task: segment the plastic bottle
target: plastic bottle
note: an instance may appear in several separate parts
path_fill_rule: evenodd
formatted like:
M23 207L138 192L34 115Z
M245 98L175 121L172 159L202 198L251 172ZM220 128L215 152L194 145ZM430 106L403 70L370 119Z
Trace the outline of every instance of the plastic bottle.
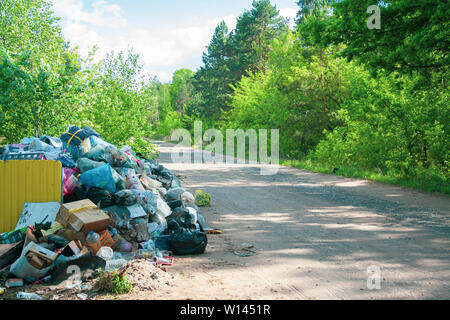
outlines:
M87 243L92 245L97 243L100 239L100 235L91 230L86 237L86 241Z
M17 295L17 299L32 300L42 300L42 297L37 294L33 293L22 292L18 292Z
M129 262L128 261L124 259L113 259L115 260L110 260L106 261L105 270L105 271L110 272L114 270L115 268L116 270L118 269L125 264Z

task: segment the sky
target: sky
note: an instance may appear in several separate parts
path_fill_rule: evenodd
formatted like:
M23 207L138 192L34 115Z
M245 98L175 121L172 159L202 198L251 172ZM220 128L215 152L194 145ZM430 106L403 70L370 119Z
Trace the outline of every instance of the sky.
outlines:
M153 76L157 76L160 81L165 82L170 81L174 71L181 68L188 68L195 71L202 65L202 55L211 39L215 28L224 19L230 31L235 28L237 18L247 9L251 8L252 0L72 0L50 0L56 17L61 17L60 24L65 39L70 43L71 47L78 46L81 55L84 59L95 44L99 47L95 59L97 61L105 57L106 53L112 51L126 51L130 45L134 52L139 54L144 67L144 72ZM271 0L283 17L290 18L292 27L298 9L297 0Z

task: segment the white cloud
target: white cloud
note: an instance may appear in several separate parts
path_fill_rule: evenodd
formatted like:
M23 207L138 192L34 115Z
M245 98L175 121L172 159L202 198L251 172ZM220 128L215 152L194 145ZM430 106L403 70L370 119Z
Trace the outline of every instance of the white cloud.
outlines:
M74 46L78 46L80 54L85 58L95 44L99 47L96 57L97 61L105 57L107 52L114 51L126 51L129 45L133 46L134 51L140 55L144 64L144 71L150 74L155 75L162 81L170 81L172 73L177 69L187 67L195 61L201 62L201 57L211 39L215 27L224 19L230 31L236 27L236 15L229 15L204 22L196 21L185 27L181 28L162 27L155 29L150 28L134 27L128 23L120 6L103 0L96 1L85 7L82 0L52 0L55 15L64 18L61 24L64 36ZM298 10L290 8L282 8L279 13L285 17L294 18ZM290 19L292 25L294 19Z
M278 11L280 11L280 15L286 18L290 19L289 22L289 27L292 29L295 25L295 21L298 10L299 9L291 8L282 8Z
M116 29L117 25L127 25L127 21L121 15L122 9L116 5L111 5L104 1L94 2L90 11L83 6L82 0L53 0L53 7L56 15L64 18L62 26L64 36L74 46L78 46L80 54L85 58L95 44L99 47L96 56L97 61L105 57L106 53L113 50L117 52L126 50L130 44L136 53L140 54L146 72L157 76L162 81L170 81L173 72L177 69L185 66L184 62L196 59L200 62L202 53L209 42L216 26L224 19L231 30L235 27L236 19L235 15L230 15L203 23L199 22L184 28L160 28L156 30L131 27Z
M82 0L51 0L55 12L57 16L65 17L69 21L80 24L81 23L86 23L98 26L112 28L121 28L127 26L127 20L122 15L122 10L120 6L116 4L110 4L106 1L101 0L93 2L90 9L85 9Z
M145 69L156 74L161 81L169 81L174 71L179 68L187 66L183 62L189 61L197 59L200 63L202 54L205 50L211 39L213 33L217 25L223 20L226 22L230 30L234 28L236 23L236 16L230 15L222 18L213 19L201 24L199 23L182 28L166 29L157 30L153 32L146 29L134 29L124 36L123 41L127 41L133 45L137 52L141 54L145 64ZM171 71L159 71L160 68Z

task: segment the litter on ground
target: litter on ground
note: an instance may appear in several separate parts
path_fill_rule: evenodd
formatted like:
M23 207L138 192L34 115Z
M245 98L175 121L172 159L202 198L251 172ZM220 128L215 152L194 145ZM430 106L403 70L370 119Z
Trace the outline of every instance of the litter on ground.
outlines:
M19 143L0 147L0 169L12 176L18 173L7 166L13 162L33 176L33 181L49 181L52 191L61 181L61 193L46 194L39 184L17 185L15 201L20 201L20 210L8 213L14 223L8 230L0 230L0 270L2 278L0 295L17 288L15 298L20 299L42 299L42 295L32 291L33 285L44 284L51 288L59 288L59 292L48 295L50 299L63 299L62 291L72 290L78 299L85 300L104 290L119 293L123 291L150 291L174 284L174 277L164 270L176 263L176 255L204 254L208 242L207 234L220 234L221 230L208 227L198 206L210 206L212 196L200 190L195 190L195 196L183 188L177 176L151 158L134 152L130 146L118 147L106 141L92 128L71 126L59 137L46 136L25 138ZM46 165L49 160L48 170L53 170L50 178L47 170L31 170L38 167L29 163ZM4 207L13 208L8 203L2 203L0 209ZM26 195L39 194L38 199ZM16 179L24 179L22 174Z

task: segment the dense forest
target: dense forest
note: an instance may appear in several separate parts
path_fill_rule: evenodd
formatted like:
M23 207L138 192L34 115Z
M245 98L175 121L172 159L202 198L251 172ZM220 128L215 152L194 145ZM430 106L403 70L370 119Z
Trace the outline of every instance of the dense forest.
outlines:
M281 17L277 8L268 0L255 0L251 7L238 17L235 29L229 31L225 21L218 25L202 57L203 65L197 70L181 69L174 72L171 83L161 83L156 78L144 75L139 55L130 47L129 52L111 53L99 63L93 63L95 48L87 59L81 59L76 48L69 47L47 0L0 0L0 136L4 136L3 143L19 142L25 136L60 135L69 124L88 125L96 129L109 141L115 144L129 144L140 153L154 151L146 137L170 137L172 130L179 128L193 130L193 121L202 120L204 130L210 128L279 129L281 163L328 173L338 167L337 174L367 178L432 191L450 193L448 181L450 170L449 125L450 121L449 94L447 81L449 69L450 7L447 0L404 0L380 1L378 5L381 21L380 28L369 28L367 8L375 3L368 0L300 0L295 28L290 30L287 20Z

